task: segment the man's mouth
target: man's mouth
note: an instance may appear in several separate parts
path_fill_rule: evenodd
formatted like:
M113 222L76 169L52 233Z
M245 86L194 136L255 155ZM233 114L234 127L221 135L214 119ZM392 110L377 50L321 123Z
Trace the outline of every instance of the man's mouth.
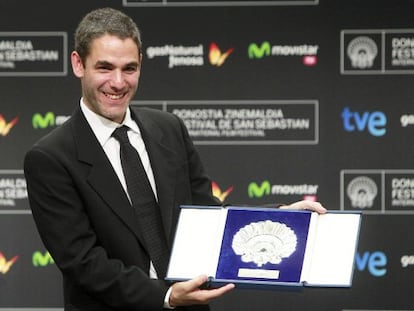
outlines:
M125 93L119 94L115 94L105 93L104 91L104 95L110 99L113 100L118 100L124 97L125 95Z

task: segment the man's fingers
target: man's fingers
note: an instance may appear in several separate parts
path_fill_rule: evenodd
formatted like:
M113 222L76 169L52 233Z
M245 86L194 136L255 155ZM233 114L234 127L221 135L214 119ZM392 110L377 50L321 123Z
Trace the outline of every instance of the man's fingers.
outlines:
M170 297L170 305L176 306L180 306L196 304L207 304L212 300L219 297L232 290L236 286L233 284L227 284L223 286L218 288L208 289L200 289L201 286L207 282L208 278L203 274L188 281L182 282L177 283L173 285Z
M303 210L307 210L314 211L320 214L326 213L327 212L326 208L323 207L321 203L308 200L304 200L289 204L291 205L286 205L279 207L282 209L290 209Z

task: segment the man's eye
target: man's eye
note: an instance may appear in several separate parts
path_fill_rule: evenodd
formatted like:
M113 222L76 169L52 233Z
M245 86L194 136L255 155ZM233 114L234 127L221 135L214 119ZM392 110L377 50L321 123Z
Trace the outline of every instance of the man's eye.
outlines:
M137 67L133 66L135 67L128 67L124 70L127 72L136 72L137 71Z
M96 68L100 71L108 71L111 69L108 67L103 66L101 67Z

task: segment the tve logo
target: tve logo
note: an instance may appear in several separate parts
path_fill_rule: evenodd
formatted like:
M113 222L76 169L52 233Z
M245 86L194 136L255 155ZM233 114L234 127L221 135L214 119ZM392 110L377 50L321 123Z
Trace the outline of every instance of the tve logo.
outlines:
M373 136L381 136L385 135L386 131L386 127L387 121L386 115L381 111L367 112L360 113L351 111L348 107L345 107L342 112L342 116L344 128L346 131L351 132L357 131L362 132L366 130Z
M357 253L356 256L356 266L359 271L363 271L367 269L371 275L376 277L380 277L384 276L387 272L386 266L388 261L386 255L382 252L376 251L371 253L369 252L365 252L361 254Z
M263 181L261 185L260 186L254 182L250 183L248 187L248 196L251 198L256 198L254 197L260 198L264 196L265 195L270 195L271 191L271 186L269 181Z

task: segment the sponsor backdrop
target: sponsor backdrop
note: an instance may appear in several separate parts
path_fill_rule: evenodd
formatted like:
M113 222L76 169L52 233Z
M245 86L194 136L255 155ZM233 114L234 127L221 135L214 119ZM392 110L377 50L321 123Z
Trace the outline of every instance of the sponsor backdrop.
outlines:
M0 310L62 310L61 278L55 264L40 240L32 220L22 168L24 154L36 140L62 124L71 114L80 99L79 81L72 75L69 59L73 44L73 33L80 18L91 9L106 6L122 9L133 17L142 30L144 59L140 87L132 105L142 105L173 112L184 120L212 179L214 193L227 203L255 205L290 202L305 198L320 201L329 209L363 211L363 218L360 241L355 259L354 281L351 288L306 288L296 291L239 289L212 304L213 310L414 310L412 283L414 276L414 178L413 158L414 100L412 91L414 80L414 1L406 0L235 1L150 0L28 1L0 0L0 7L0 296Z

